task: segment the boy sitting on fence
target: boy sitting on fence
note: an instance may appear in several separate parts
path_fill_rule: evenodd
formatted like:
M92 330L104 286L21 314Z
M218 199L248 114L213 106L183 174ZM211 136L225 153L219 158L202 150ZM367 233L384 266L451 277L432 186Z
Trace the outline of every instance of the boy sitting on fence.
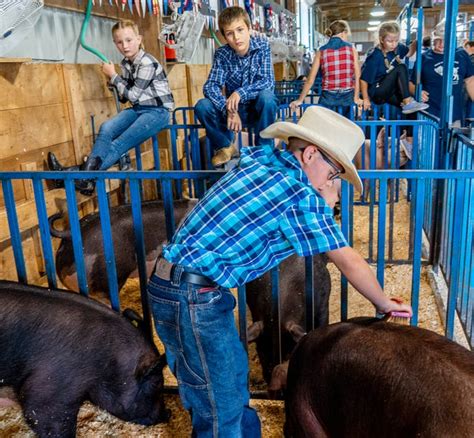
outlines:
M205 128L214 155L211 161L215 167L224 165L233 157L238 155L238 150L234 143L234 134L240 131L243 126L251 126L255 129L256 145L271 144L271 140L262 139L258 134L275 120L278 103L273 91L274 85L274 75L270 47L267 40L250 35L250 19L245 10L239 7L230 7L223 10L218 19L218 27L228 44L216 49L212 68L203 89L205 98L200 100L195 107L196 116ZM225 86L225 97L221 91Z
M222 177L186 217L169 244L165 245L147 288L156 329L165 346L168 363L178 380L181 399L185 408L191 411L194 437L226 437L243 436L251 438L260 436L260 424L256 412L249 406L248 377L248 359L235 327L233 311L236 301L229 289L240 286L260 276L294 253L304 257L325 252L358 291L373 303L378 312L407 311L411 314L410 306L397 303L385 296L373 272L363 258L349 246L334 218L331 210L320 193L332 185L336 177L344 178L361 191L363 186L352 161L364 140L363 131L351 121L327 108L310 106L297 124L286 122L274 123L260 134L265 139L279 138L287 143L289 149L281 151L271 145L243 148L239 165Z

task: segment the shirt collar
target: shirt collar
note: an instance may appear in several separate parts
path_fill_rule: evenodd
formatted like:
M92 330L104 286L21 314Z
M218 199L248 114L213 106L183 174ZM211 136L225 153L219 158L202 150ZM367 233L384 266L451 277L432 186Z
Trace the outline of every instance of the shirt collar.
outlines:
M268 159L270 164L274 167L279 168L296 179L309 187L314 190L307 176L301 167L300 163L293 153L287 150L282 151L274 147L266 144L263 148Z
M240 57L238 54L235 55L241 58L245 58L254 52L259 50L259 49L263 47L264 43L263 38L259 37L255 37L251 36L250 38L249 49L245 56Z
M122 65L127 65L129 66L134 65L138 65L140 64L142 59L145 54L145 52L143 49L139 49L139 50L136 57L134 59L132 63L128 58L124 58L122 61Z

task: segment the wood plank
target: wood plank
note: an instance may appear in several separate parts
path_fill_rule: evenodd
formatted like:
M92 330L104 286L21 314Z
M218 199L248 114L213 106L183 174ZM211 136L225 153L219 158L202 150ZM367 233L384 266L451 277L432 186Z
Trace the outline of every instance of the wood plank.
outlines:
M0 57L0 64L4 64L21 63L31 62L32 60L32 58L14 58L4 57Z
M0 88L2 91L2 98L0 102L0 110L15 109L30 107L34 107L63 103L65 94L62 76L62 66L58 64L30 64L26 65L18 64L0 64Z
M24 186L25 198L26 199L34 199L33 186L32 181L28 179L26 179L22 181ZM28 171L26 172L38 171L36 162L25 162L20 165L21 171Z
M172 90L181 89L185 89L187 85L186 74L186 64L177 64L167 65L167 74L169 85Z
M40 107L33 107L4 111L0 111L0 143L2 146L0 149L0 160L2 160L29 151L52 145L66 142L72 139L69 123L66 103L47 105Z
M34 242L30 235L25 235L22 240L22 245L28 280L31 281L37 280L41 275L38 268L35 251ZM15 266L13 250L11 246L7 245L0 245L0 278L7 280L16 281L18 280Z

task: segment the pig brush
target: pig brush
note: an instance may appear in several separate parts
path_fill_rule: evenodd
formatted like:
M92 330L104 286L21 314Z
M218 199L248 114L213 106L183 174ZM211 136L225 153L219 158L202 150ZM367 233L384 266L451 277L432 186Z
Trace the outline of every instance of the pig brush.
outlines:
M380 316L382 317L380 318L387 322L391 322L404 325L409 325L411 316L410 316L409 312L403 311L391 311L386 314ZM399 304L403 304L403 300L402 300L398 298L391 298L391 301L393 301Z

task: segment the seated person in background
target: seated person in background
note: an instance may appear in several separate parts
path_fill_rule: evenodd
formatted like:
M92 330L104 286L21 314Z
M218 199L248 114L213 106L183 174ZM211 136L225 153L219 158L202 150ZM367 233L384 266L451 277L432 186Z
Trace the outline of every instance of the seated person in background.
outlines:
M248 358L237 332L233 312L236 302L230 290L261 276L292 254L307 256L324 252L361 294L380 312L403 311L412 314L411 307L392 300L385 294L368 264L348 243L335 220L331 209L322 194L340 176L361 191L363 185L351 160L364 141L364 133L356 124L341 115L321 106L312 106L307 109L297 124L286 122L273 123L260 134L266 139L281 138L289 147L282 151L270 145L242 149L240 163L217 181L187 216L169 243L163 246L163 253L148 284L148 294L156 330L165 347L168 365L178 378L179 392L184 406L192 415L193 437L234 437L259 438L261 434L257 413L249 405L248 376Z
M101 125L99 132L91 153L83 166L62 167L52 152L48 154L48 165L50 170L58 171L65 170L105 170L113 165L130 149L140 144L168 125L170 119L169 115L174 107L173 96L169 86L165 71L159 62L150 54L143 51L142 38L136 24L129 20L121 20L112 27L113 40L118 50L124 57L121 63L122 75L117 74L113 63L103 63L102 70L110 84L115 87L122 103L130 102L133 106L125 109ZM77 180L76 187L83 195L91 195L95 188L95 182L91 180Z
M250 20L246 11L239 7L228 7L221 12L218 19L218 26L227 43L216 50L211 71L203 89L204 97L195 106L195 114L206 130L214 155L211 161L214 166L222 166L233 157L238 155L238 150L234 143L234 134L242 130L242 126L255 126L256 145L271 144L272 140L262 139L259 134L262 130L275 121L278 103L273 91L274 87L274 75L269 42L265 39L254 37L250 35ZM224 86L226 97L221 93Z
M408 83L408 70L402 59L406 56L410 57L416 48L416 41L413 41L410 49L404 45L399 43L400 33L400 27L394 20L380 24L378 32L378 45L369 51L362 67L361 80L361 88L365 111L371 107L371 101L378 105L388 103L397 107L401 106L403 114L408 114L428 108L427 103L420 103L414 100L410 95Z
M441 113L443 74L444 48L444 36L443 27L432 33L432 42L433 48L428 50L422 54L421 71L422 101L429 104L428 112L439 118ZM453 72L453 87L452 91L453 99L453 123L460 125L462 118L463 98L463 84L465 84L468 95L472 101L474 98L474 67L464 49L457 49L455 53L455 58ZM410 84L410 92L415 95L416 71L414 70L411 77Z

